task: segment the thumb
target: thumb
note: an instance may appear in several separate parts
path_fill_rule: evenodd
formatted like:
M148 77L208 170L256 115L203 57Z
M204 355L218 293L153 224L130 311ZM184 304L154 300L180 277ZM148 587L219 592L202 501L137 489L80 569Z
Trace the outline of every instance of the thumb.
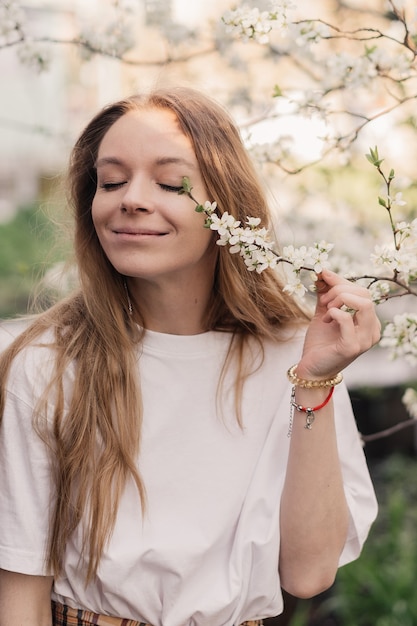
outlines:
M317 274L317 279L315 284L315 288L317 295L316 310L316 314L320 310L326 308L322 301L322 296L328 292L330 288L329 284L325 280L322 272Z

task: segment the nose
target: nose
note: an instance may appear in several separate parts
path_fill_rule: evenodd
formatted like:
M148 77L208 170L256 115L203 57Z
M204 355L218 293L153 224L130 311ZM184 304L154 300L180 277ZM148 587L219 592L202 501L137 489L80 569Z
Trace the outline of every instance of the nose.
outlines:
M154 207L152 191L152 185L142 179L129 181L124 188L125 193L122 198L120 208L123 213L147 212L154 212Z

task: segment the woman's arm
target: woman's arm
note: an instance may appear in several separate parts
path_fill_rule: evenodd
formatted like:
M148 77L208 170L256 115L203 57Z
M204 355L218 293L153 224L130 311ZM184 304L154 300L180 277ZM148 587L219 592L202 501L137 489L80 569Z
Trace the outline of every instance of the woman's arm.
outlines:
M305 414L295 410L286 476L281 502L281 520L280 576L282 588L296 597L312 597L330 587L334 581L338 566L339 559L347 537L349 518L336 442L335 424L333 414L333 402L317 412L311 430L305 429ZM297 403L310 407L318 406L327 395L328 390L304 390L299 389L296 396Z
M299 597L310 597L323 591L333 583L337 570L340 556L347 537L349 518L337 445L333 405L331 401L316 412L315 419L311 429L305 429L306 413L295 410L286 476L282 495L280 523L281 529L280 567L281 585L290 593ZM326 270L320 282L316 311L307 331L302 357L296 371L299 378L309 380L321 380L333 377L379 340L380 326L368 291ZM326 398L330 388L305 388L298 386L295 390L295 402L304 407L319 407Z
M53 577L45 576L34 576L22 574L0 569L0 626L26 626L29 624L32 626L52 626L51 605L51 590Z

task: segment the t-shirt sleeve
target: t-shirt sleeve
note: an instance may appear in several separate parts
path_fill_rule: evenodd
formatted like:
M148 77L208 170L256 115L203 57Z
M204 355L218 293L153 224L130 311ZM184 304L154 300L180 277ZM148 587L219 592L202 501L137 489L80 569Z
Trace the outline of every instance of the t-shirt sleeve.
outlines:
M52 487L49 455L47 446L34 429L33 424L34 403L31 403L30 380L25 359L17 357L9 376L8 385L5 395L5 408L0 433L0 568L30 575L46 575L50 574L46 566L46 558Z
M355 560L359 556L372 524L377 514L377 503L365 456L361 439L358 432L349 397L346 387L342 384L336 388L334 396L335 405L336 427L338 439L338 446L346 497L350 515L348 537L339 561L340 566Z

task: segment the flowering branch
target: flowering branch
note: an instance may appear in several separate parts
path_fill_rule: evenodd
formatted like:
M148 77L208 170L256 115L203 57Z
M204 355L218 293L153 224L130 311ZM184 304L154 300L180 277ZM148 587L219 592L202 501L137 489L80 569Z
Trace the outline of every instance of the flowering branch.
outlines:
M392 234L392 245L375 246L371 259L376 269L388 269L393 273L389 279L378 276L372 276L370 286L374 287L378 283L384 282L386 294L380 301L400 295L413 295L417 297L417 293L409 285L417 280L417 218L410 223L405 221L395 222L393 215L393 206L405 206L401 191L392 195L392 183L395 177L395 173L392 167L387 176L381 167L384 160L379 157L377 146L366 155L367 160L375 167L385 183L386 189L386 198L378 196L378 204L387 210ZM392 293L387 281L397 290Z
M227 212L217 215L217 203L208 201L202 204L193 196L191 183L187 177L183 177L179 194L186 194L195 204L195 211L205 214L204 226L218 233L217 246L229 246L230 254L240 254L248 270L260 273L269 268L275 268L280 262L287 265L287 282L283 288L284 292L303 297L308 290L301 281L301 271L306 270L313 274L313 280L317 280L317 274L329 265L328 256L334 245L323 241L310 247L295 248L291 246L284 247L282 256L277 253L265 227L260 227L261 218L247 217L244 225ZM387 268L392 272L392 276L365 275L348 278L353 281L366 280L374 302L378 304L391 298L406 295L417 296L417 292L410 287L410 282L417 281L417 218L410 223L394 221L393 207L405 205L401 192L392 195L392 184L396 175L392 168L386 176L381 166L383 161L376 146L365 157L375 167L385 183L387 193L386 197L378 196L378 204L387 210L393 239L391 246L376 246L371 258L376 269ZM412 364L417 364L417 315L407 313L394 316L394 319L384 327L380 345L391 350L390 357L394 359L402 357ZM364 441L369 441L387 436L417 421L417 392L413 389L407 389L402 401L413 418L379 433L363 437ZM310 290L314 289L314 285L310 285Z
M317 276L328 264L328 254L334 245L323 241L308 248L304 246L298 249L288 246L283 249L283 255L278 254L273 248L275 243L270 240L266 227L259 227L261 221L260 218L248 217L244 226L226 211L220 216L216 213L217 203L207 201L202 205L193 197L191 183L187 177L183 177L180 194L185 194L196 204L195 211L205 215L204 227L208 228L218 233L217 246L229 246L230 254L240 254L243 258L248 271L262 272L268 268L274 268L281 263L287 264L290 268L287 284L283 287L285 292L303 297L308 290L301 281L301 271L306 270L312 274L313 281L317 280ZM311 289L315 286L311 285Z
M285 173L296 174L312 166L334 152L347 153L365 127L379 118L392 114L417 98L415 89L417 46L417 21L408 23L402 3L390 2L396 20L395 31L390 20L388 28L361 28L344 30L324 19L289 19L287 14L296 8L295 3L282 0L275 0L271 11L256 12L248 7L240 7L225 14L223 20L227 30L237 39L267 46L271 55L275 56L278 62L285 57L294 67L297 73L303 73L312 88L302 90L276 84L274 88L274 98L280 98L283 106L290 106L293 115L300 114L308 118L313 117L326 121L335 118L334 127L323 139L321 156L300 164L292 162L290 149L282 152L265 145L264 161L268 161L268 153L273 155L272 161ZM379 94L384 89L384 102L372 103L368 96L368 103L377 112L371 113L356 110L351 111L335 106L338 101L344 101L344 95L351 90ZM353 43L348 52L340 49L340 43L346 41ZM275 19L277 15L285 14L285 20ZM348 123L348 129L341 133L335 128L345 128ZM360 124L354 121L361 117ZM273 37L273 31L279 32Z

